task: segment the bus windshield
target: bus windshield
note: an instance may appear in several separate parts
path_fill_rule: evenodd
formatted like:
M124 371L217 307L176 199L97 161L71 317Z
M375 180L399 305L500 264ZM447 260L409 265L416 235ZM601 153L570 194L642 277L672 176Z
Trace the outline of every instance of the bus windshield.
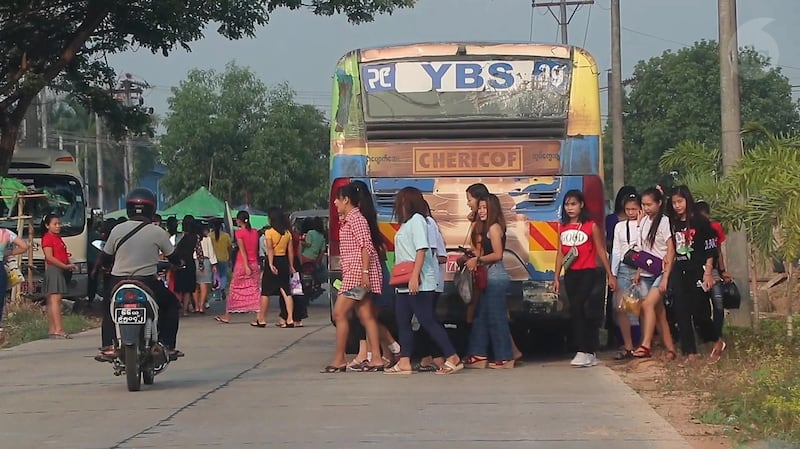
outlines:
M565 119L568 111L571 64L567 60L549 59L526 60L458 61L409 61L361 65L361 73L366 93L364 104L366 121L418 120L501 119L517 120L554 119Z
M14 176L28 188L30 193L44 193L46 197L33 198L25 200L24 209L24 214L33 216L34 236L38 238L42 236L41 227L41 221L48 213L55 213L61 217L62 227L61 236L66 237L78 235L83 232L86 221L86 208L81 184L78 179L67 175L41 174L21 174ZM0 213L5 217L16 215L18 206L16 201L9 205L6 201L0 201ZM0 226L17 232L17 221L11 220L0 222Z

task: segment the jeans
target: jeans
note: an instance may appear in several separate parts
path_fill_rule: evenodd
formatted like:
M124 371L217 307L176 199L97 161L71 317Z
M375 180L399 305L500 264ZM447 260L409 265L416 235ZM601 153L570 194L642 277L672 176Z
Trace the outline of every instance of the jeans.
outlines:
M722 284L722 281L715 281L715 282L711 290L711 296L713 308L713 320L717 334L721 339L724 323L724 319L725 315Z
M578 352L595 353L599 346L599 331L605 307L603 299L606 295L605 291L599 288L599 284L604 284L602 277L603 273L595 269L584 269L580 270L567 270L564 277L564 286L569 303L574 342Z
M158 324L159 338L160 342L171 349L175 349L179 323L179 303L177 297L155 276L141 280L152 291L155 300L159 308L159 320ZM111 300L110 294L118 283L129 278L124 277L110 276L109 301ZM104 314L104 329L106 319L111 320L110 312L108 315Z
M217 267L217 275L220 281L219 288L220 294L222 299L226 299L226 293L228 286L228 278L229 262L225 261L226 262L218 262Z
M0 263L0 324L0 328L2 328L2 322L4 310L7 294L6 290L8 285L8 278L4 263Z
M477 304L468 343L468 356L488 357L490 348L495 361L507 361L513 359L510 330L508 320L506 295L511 280L502 262L498 262L488 267L488 280L486 289L482 292Z
M412 327L412 316L416 315L419 325L430 337L441 350L446 358L457 354L444 328L434 317L434 303L435 291L421 291L414 295L406 293L397 293L395 304L396 315L401 351L400 356L410 358L413 354L414 339Z

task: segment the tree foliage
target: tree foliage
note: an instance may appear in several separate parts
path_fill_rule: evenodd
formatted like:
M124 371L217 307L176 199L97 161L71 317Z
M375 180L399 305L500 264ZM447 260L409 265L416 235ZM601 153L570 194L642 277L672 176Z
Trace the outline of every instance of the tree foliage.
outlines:
M273 206L281 206L287 209L308 208L324 205L326 195L328 142L329 135L324 114L313 106L295 103L295 93L285 84L269 89L249 70L230 63L224 72L193 70L174 91L169 101L171 111L164 122L167 131L161 140L161 157L170 170L161 182L173 197L179 199L210 183L213 194L237 204L247 201L257 208L264 209Z
M667 51L660 56L639 62L635 67L624 107L625 182L643 188L665 180L663 176L676 168L667 166L660 174L655 170L664 152L684 141L692 141L710 148L718 148L721 132L720 87L718 44L713 41L701 41L675 52ZM792 99L791 85L779 68L772 67L768 58L752 49L742 49L740 53L740 90L742 122L757 121L777 133L800 131L800 116L797 103ZM611 163L611 140L605 138L606 172L609 180L613 174ZM750 137L744 141L747 147L754 145L754 140Z
M118 136L128 129L140 132L150 128L149 117L138 107L124 107L112 98L116 75L105 59L107 55L139 48L166 56L177 47L190 50L190 44L202 38L208 26L214 24L218 33L230 39L252 37L259 26L265 25L274 11L284 8L294 10L305 8L319 15L344 14L351 23L371 22L377 14L391 13L398 8L412 7L416 0L248 0L229 1L209 0L109 0L39 1L8 0L0 3L0 90L0 176L7 173L20 125L26 111L38 93L46 86L71 93L88 108L103 115L110 130Z

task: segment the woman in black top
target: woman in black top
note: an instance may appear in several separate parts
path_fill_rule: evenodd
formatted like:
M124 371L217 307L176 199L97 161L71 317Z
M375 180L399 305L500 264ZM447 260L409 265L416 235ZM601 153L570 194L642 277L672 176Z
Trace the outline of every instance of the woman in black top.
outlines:
M685 186L678 186L673 191L667 209L676 250L675 259L669 281L673 296L675 317L678 325L681 351L690 361L699 358L694 335L694 326L697 326L701 336L707 341L715 342L712 358L717 360L727 345L721 339L712 319L712 307L707 293L715 283L712 275L713 263L718 251L716 240L716 234L707 218L695 213L695 204L690 190Z
M196 269L193 254L200 240L199 233L200 232L199 225L192 215L186 215L182 221L183 235L176 245L175 252L180 258L184 262L184 266L176 270L175 275L174 292L181 302L184 316L188 315L189 306L192 301L192 295L195 291L197 287Z

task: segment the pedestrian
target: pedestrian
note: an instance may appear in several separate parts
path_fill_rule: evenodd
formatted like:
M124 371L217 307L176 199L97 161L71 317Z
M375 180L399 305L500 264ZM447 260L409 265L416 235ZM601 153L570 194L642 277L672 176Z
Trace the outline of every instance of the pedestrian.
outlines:
M42 223L43 236L41 242L46 264L44 286L44 292L46 296L49 325L48 336L52 339L68 339L72 337L64 331L62 324L61 301L64 295L68 293L68 286L73 272L77 267L70 262L67 247L61 235L61 221L58 215L51 213L45 216Z
M174 291L182 305L183 316L188 316L189 308L193 298L193 295L197 288L197 268L194 254L199 250L202 257L202 248L200 245L199 225L192 215L185 215L182 221L182 236L175 246L175 251L178 257L184 262L183 266L177 268L175 274Z
M282 321L277 327L284 328L295 328L294 313L294 302L290 285L290 279L296 271L293 263L295 256L291 229L287 218L281 209L274 208L269 211L270 227L264 234L267 253L262 277L261 290L261 301L260 316L265 320L262 322L256 321L250 324L257 327L265 327L270 296L278 296L280 301L285 305L281 308L285 315L281 317Z
M5 343L7 336L2 324L4 313L4 308L7 296L6 292L8 288L8 277L5 265L8 259L15 256L28 252L28 246L27 242L12 231L4 228L0 228L0 261L2 261L2 265L0 268L0 348Z
M259 316L260 310L260 285L261 271L258 259L259 232L251 226L249 212L242 210L237 213L236 220L237 229L234 234L237 244L236 260L233 266L233 271L226 306L226 311L223 315L214 317L216 321L225 324L230 323L230 313L249 312L256 312L256 323L266 322L263 316Z
M574 342L577 347L577 353L570 363L574 367L591 367L597 364L596 355L599 345L599 330L604 313L605 301L605 289L601 287L603 280L597 266L598 257L602 263L609 287L612 291L616 291L616 280L612 274L603 236L598 225L589 217L583 193L578 190L570 190L565 194L562 206L558 246L556 256L554 283L554 291L558 294L560 290L560 273L564 270L564 286L569 303Z
M617 222L613 230L613 239L610 263L612 272L616 279L618 289L612 295L612 309L616 319L616 325L619 329L623 340L623 348L615 356L615 360L625 360L633 358L633 340L629 312L623 303L623 296L633 289L645 288L643 284L639 285L637 274L639 270L633 259L624 257L630 251L634 252L640 250L641 240L641 230L639 221L641 214L641 198L636 194L631 192L623 202L623 209L626 216L625 220Z
M210 290L217 272L217 259L213 243L209 235L210 230L207 223L199 223L200 233L200 242L199 246L201 251L195 251L193 255L196 265L196 269L197 287L193 295L194 303L194 313L203 314L208 307L209 309L208 299Z
M231 258L232 244L231 236L222 229L222 221L216 218L212 223L213 232L211 236L213 247L217 260L217 275L219 279L219 283L218 290L220 295L217 300L226 300L226 294L228 286L228 280L230 267L229 262Z

